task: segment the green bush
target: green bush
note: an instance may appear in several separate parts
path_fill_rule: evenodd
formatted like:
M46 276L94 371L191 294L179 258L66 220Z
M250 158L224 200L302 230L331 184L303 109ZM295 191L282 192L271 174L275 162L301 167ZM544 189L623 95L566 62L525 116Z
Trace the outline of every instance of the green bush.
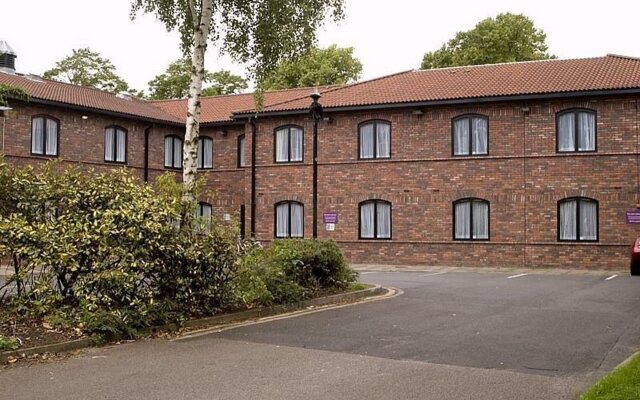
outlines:
M67 320L69 324L82 325L87 332L114 333L130 336L136 331L149 325L187 316L209 314L220 309L226 282L234 267L237 257L235 230L213 222L208 230L176 227L175 221L181 220L181 214L194 210L182 211L178 184L170 177L164 176L155 187L143 184L124 170L100 174L69 168L63 170L58 163L50 163L37 171L31 168L11 168L0 163L0 192L3 196L0 206L0 258L7 257L12 263L16 272L13 278L18 288L18 295L14 300L17 310L37 316L56 315L59 320Z
M237 301L245 306L255 306L296 302L313 296L324 291L331 291L345 289L357 279L357 274L349 268L343 256L335 242L331 241L294 239L294 240L277 240L268 248L255 248L249 251L242 259L232 282L233 292L236 296Z
M143 184L123 169L104 173L62 167L60 163L52 162L37 170L30 168L10 168L0 160L0 259L8 259L16 272L11 281L17 286L17 294L12 301L17 312L48 320L55 325L63 325L106 336L115 335L133 337L146 327L215 313L221 310L295 302L318 294L347 288L356 278L334 242L311 240L278 240L266 249L249 242L238 243L238 229L214 220L188 222L195 211L195 204L185 206L182 202L182 186L170 175L162 175L154 186Z
M12 338L7 338L1 335L0 336L0 352L4 351L8 351L17 350L19 347L18 342L16 339Z

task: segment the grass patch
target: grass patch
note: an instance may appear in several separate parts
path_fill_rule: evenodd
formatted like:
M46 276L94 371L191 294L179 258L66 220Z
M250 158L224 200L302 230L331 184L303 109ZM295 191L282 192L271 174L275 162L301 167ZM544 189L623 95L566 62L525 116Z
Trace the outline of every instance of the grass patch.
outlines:
M640 355L636 355L629 363L613 371L598 382L579 398L581 400L636 400L640 399Z
M0 351L10 351L18 349L18 343L16 339L12 338L7 338L0 335Z
M372 286L362 283L357 282L351 284L350 289L353 291L357 291L366 289Z

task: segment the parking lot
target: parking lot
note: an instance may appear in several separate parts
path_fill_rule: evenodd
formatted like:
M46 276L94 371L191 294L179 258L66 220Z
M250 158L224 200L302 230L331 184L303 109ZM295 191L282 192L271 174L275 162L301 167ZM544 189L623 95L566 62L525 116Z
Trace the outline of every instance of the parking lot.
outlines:
M571 399L634 352L640 345L640 278L611 275L555 275L551 274L480 272L416 272L364 273L361 280L398 288L403 294L388 299L245 326L178 341L150 341L93 350L85 355L65 362L11 370L0 373L0 386L17 388L13 399L60 398L194 398L247 399L255 398L436 399Z

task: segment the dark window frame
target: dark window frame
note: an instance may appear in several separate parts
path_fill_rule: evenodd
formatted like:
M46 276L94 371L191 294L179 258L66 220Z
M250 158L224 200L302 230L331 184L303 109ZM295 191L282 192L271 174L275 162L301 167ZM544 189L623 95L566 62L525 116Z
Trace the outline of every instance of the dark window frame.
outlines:
M489 117L486 115L475 113L467 113L465 114L459 115L451 119L451 153L453 157L487 157L490 153L490 124ZM473 124L472 122L474 118L480 118L486 120L487 129L487 133L486 137L487 143L487 149L486 153L477 154L473 154ZM469 146L467 154L455 154L455 123L463 119L468 119L469 129Z
M128 130L118 125L111 125L106 127L105 126L104 145L104 150L106 150L107 143L106 140L107 129L115 129L115 132L113 146L113 160L106 160L106 152L104 152L104 160L106 163L119 164L123 165L127 164L128 160ZM125 135L125 150L124 161L117 161L117 145L118 141L117 136L117 131L119 130L123 131Z
M597 127L598 119L598 115L597 110L586 108L569 108L556 112L556 153L563 154L570 153L596 153L598 150L598 131ZM586 113L594 115L594 150L579 150L579 138L580 136L578 132L578 113ZM574 130L575 134L574 141L574 150L560 150L559 143L560 132L559 129L559 121L560 117L567 114L574 114Z
M275 203L274 208L274 237L277 239L287 239L291 238L296 239L300 239L304 238L305 224L305 215L304 204L301 202L293 200L286 200ZM291 221L292 223L291 214L291 204L297 204L302 206L302 235L293 237L291 235ZM278 236L277 225L278 206L283 204L288 204L288 219L287 236Z
M163 152L164 159L163 163L165 169L174 170L182 170L184 162L184 156L182 156L182 161L180 167L175 167L175 159L174 155L175 155L174 149L175 145L175 139L180 140L182 153L184 152L184 139L177 135L166 135L163 142L164 148L164 154ZM166 138L172 138L171 144L172 164L171 166L166 165Z
M452 204L452 237L454 241L490 241L491 237L491 208L490 201L481 198L473 197L465 197L467 198L456 199ZM487 203L487 238L473 238L474 219L473 218L473 202ZM469 230L470 234L470 238L456 238L456 205L464 202L470 202Z
M357 152L358 160L365 160L388 159L392 159L392 135L393 135L391 122L383 119L371 119L359 123L357 129ZM373 142L374 153L373 157L361 157L361 129L364 125L374 124L373 135ZM382 157L377 154L378 150L377 145L377 124L385 124L389 126L389 156Z
M200 141L210 141L211 143L211 150L212 148L211 158L212 162L210 167L204 167L204 145L203 148L203 155L202 160L198 158L197 161L197 169L200 170L209 170L213 169L214 162L213 161L213 154L214 156L213 149L213 138L212 138L208 136L200 136L198 139L198 148L200 145Z
M305 148L304 137L304 130L302 126L293 124L289 124L280 126L274 129L273 138L274 148L273 155L274 163L280 164L295 163L304 163L304 152ZM288 155L287 160L283 161L277 161L277 132L287 128L288 150ZM301 160L291 161L291 148L292 150L291 141L291 128L299 129L302 133L301 146L301 156L302 154Z
M370 199L362 201L358 205L358 240L392 240L393 236L393 206L391 202L386 200L375 198L377 199ZM373 237L362 237L362 220L361 207L370 203L374 204L374 233ZM388 238L382 238L378 237L378 219L377 208L380 203L389 205L389 218L390 230Z
M198 208L196 216L199 218L204 218L203 212L204 208L205 207L209 207L210 211L211 209L211 213L210 217L213 217L213 208L212 204L209 203L204 201L199 201L198 204Z
M60 131L61 123L59 119L47 114L38 114L31 117L30 136L30 154L35 156L53 158L59 157L60 151ZM33 153L33 121L37 118L44 118L43 131L43 141L42 145L43 151L42 153ZM47 133L47 129L48 121L52 121L56 123L57 127L56 150L55 154L46 154Z
M246 143L245 136L245 134L242 134L237 137L237 168L245 168L246 166L246 149L243 148ZM244 149L244 153L245 157L244 164L243 166L241 155L241 150Z
M557 242L581 242L594 243L599 242L599 230L600 226L599 215L599 201L590 197L580 196L575 196L566 198L558 200L557 205ZM591 202L596 204L596 239L580 239L580 201ZM576 208L576 239L560 239L560 208L562 204L571 201L577 201Z

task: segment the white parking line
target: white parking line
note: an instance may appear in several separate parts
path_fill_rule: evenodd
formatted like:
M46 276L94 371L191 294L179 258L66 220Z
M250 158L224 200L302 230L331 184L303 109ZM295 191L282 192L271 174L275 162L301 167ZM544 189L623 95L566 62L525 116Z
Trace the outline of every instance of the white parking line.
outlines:
M614 275L613 275L605 279L605 281L608 281L613 279L617 277L618 275L616 274Z
M527 273L521 273L523 274L519 274L507 277L507 279L517 278L520 277L530 275Z
M424 274L418 275L421 277L431 276L445 274L447 273L443 271L444 272L440 272Z

